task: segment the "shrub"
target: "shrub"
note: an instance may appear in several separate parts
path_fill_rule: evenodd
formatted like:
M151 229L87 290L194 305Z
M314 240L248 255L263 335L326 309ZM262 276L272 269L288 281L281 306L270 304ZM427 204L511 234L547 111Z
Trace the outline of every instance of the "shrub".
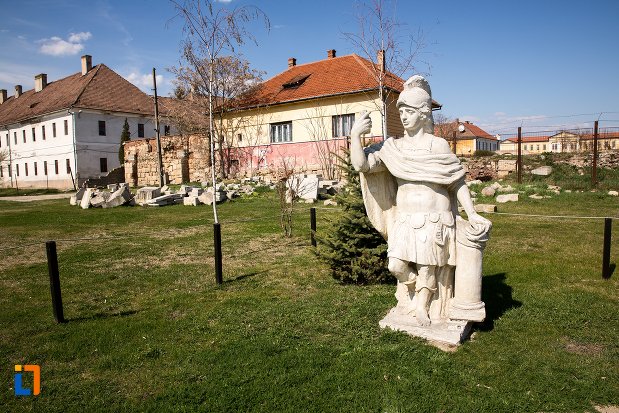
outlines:
M390 274L387 268L387 246L385 241L368 219L362 197L359 176L350 163L348 153L344 157L339 159L348 183L336 197L338 204L342 206L344 210L337 220L330 225L324 236L317 235L317 245L316 254L329 265L333 278L344 283L361 285L377 283L394 282L395 278Z

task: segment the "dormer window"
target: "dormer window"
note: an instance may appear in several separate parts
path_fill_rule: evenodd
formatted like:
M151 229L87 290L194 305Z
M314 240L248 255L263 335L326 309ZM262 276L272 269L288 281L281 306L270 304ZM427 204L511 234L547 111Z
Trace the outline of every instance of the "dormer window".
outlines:
M303 74L294 77L287 82L282 85L284 89L289 89L296 88L303 84L307 79L311 75L307 74Z

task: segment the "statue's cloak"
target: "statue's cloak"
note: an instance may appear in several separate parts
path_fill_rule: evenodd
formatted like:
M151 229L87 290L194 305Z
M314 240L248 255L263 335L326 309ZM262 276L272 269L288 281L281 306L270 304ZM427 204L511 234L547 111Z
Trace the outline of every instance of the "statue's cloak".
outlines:
M433 153L405 154L396 147L394 138L390 138L382 142L371 146L365 149L366 156L372 154L388 169L375 172L360 173L360 180L364 203L368 217L373 225L387 241L397 213L396 197L397 191L397 178L412 182L424 182L444 185L448 187L460 181L464 181L465 171L454 153ZM452 199L454 211L456 212L454 195ZM416 211L406 211L411 213Z

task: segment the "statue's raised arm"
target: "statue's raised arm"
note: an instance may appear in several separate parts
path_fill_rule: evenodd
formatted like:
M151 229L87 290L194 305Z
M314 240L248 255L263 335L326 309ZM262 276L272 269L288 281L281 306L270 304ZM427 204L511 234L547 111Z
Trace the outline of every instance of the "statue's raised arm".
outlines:
M350 155L353 168L359 172L364 172L368 170L369 166L366 154L364 152L361 141L361 136L370 132L372 127L372 123L369 112L361 112L360 117L355 120L351 129L351 138Z

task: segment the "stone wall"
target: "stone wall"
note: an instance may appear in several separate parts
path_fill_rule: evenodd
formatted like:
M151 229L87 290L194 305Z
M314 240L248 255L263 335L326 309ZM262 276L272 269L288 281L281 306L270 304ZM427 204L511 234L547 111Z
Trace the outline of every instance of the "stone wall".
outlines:
M208 150L205 138L198 136L165 136L161 138L162 159L165 183L180 184L186 182L201 182L208 179ZM125 181L133 186L154 185L159 185L159 178L157 148L157 143L155 138L127 141L124 146L125 154Z
M467 174L467 180L473 180L478 179L482 181L487 181L501 179L512 173L516 173L516 158L515 156L510 159L493 159L493 157L467 158L462 158L461 160ZM578 168L591 167L593 157L592 153L576 153L574 154L561 154L558 156L553 153L553 162L572 165ZM606 151L598 153L598 160L597 164L598 168L602 168L615 169L619 168L619 151ZM532 168L525 166L524 172ZM546 156L544 155L535 155L538 156Z

